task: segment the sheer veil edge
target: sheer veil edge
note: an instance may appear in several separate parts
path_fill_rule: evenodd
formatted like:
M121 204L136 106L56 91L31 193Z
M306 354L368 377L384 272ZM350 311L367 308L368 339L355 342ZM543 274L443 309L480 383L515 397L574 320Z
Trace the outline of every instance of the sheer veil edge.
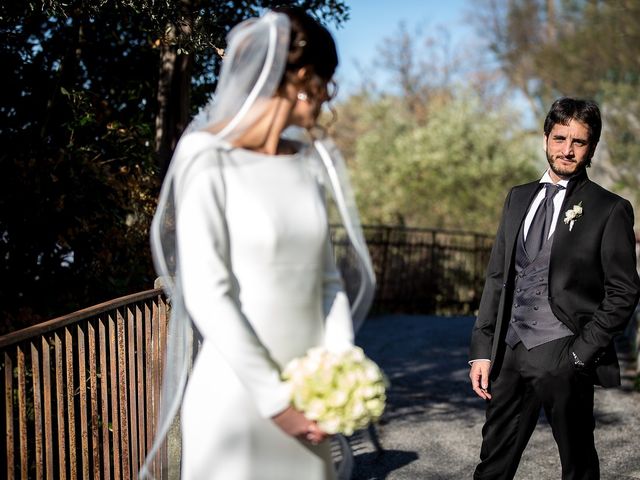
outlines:
M153 479L152 468L180 407L193 356L193 332L190 318L184 304L177 266L175 221L176 207L180 197L183 180L199 162L194 161L201 153L212 150L220 152L229 147L229 142L251 125L261 113L261 101L272 97L277 89L285 67L289 43L289 21L287 15L269 12L259 19L250 19L233 28L228 37L228 46L215 96L191 122L177 146L159 196L158 206L151 225L150 238L154 265L171 302L160 406L154 440L139 473L139 479ZM344 160L334 143L329 139L313 140L313 145L318 154L325 178L358 261L359 283L351 308L355 332L361 326L372 303L375 287L375 276L360 223ZM196 133L210 125L227 125L217 134Z

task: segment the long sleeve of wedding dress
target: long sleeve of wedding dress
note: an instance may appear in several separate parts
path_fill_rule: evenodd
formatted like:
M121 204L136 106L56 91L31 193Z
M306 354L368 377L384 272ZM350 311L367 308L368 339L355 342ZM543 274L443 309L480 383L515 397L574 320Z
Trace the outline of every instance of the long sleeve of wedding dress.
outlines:
M290 393L279 377L279 370L257 337L251 325L240 310L237 288L229 268L228 248L222 196L224 192L218 168L213 167L199 173L198 177L191 180L182 201L178 216L178 251L186 307L204 340L213 343L250 392L263 416L270 417L285 409L290 402Z
M241 150L226 152L222 166L217 154L211 153L210 164L184 180L177 215L178 265L186 308L204 340L186 389L182 406L182 479L292 480L297 479L326 480L335 478L328 441L316 446L305 444L283 433L269 417L289 406L290 391L280 379L280 370L292 359L304 355L309 348L321 345L340 350L352 344L353 334L348 302L332 255L325 206L316 180L307 167L301 154L273 157Z

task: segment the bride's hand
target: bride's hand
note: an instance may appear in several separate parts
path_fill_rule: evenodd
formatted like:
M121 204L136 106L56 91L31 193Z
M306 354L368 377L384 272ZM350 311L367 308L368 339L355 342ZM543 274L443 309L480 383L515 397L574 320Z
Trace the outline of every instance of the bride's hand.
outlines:
M315 422L310 420L301 412L290 406L287 409L272 417L272 420L286 433L301 440L305 440L313 444L318 444L325 440L328 436Z

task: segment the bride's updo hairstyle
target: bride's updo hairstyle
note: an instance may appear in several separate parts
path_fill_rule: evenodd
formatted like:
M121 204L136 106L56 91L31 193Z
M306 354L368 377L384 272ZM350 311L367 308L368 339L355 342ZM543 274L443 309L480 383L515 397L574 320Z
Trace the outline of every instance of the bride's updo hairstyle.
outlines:
M272 10L287 15L290 20L290 42L284 74L280 85L280 89L288 82L298 85L306 93L312 98L330 99L331 95L327 91L327 86L331 80L338 64L338 57L335 43L329 31L310 16L302 8L292 7L279 7ZM303 66L306 70L306 74L302 81L296 76L296 72Z

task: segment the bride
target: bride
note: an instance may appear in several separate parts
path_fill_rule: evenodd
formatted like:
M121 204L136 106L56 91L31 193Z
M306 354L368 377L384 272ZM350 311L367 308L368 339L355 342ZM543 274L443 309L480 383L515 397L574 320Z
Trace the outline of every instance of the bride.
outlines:
M152 246L158 274L174 280L166 287L173 303L158 437L140 476L150 475L146 465L155 454L177 409L181 407L182 449L182 479L273 480L326 479L335 478L327 434L290 404L290 391L280 377L281 369L292 359L304 355L309 348L320 345L336 351L353 345L354 328L364 317L372 299L373 273L341 157L329 140L286 138L287 127L314 128L322 105L331 97L328 87L338 62L335 45L329 32L300 9L283 7L239 24L231 31L214 100L193 121L177 146L161 195L152 227ZM324 192L331 191L360 264L360 282L357 297L350 306L332 255ZM191 342L189 328L192 321L203 341L186 384Z

